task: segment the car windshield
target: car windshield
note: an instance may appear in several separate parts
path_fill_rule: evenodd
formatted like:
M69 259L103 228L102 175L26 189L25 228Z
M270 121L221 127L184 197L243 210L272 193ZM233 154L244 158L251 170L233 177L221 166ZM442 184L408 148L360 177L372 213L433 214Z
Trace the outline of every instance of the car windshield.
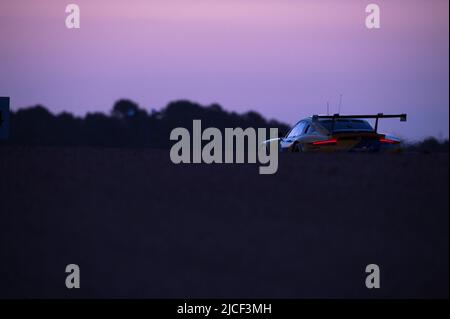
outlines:
M331 130L336 131L373 131L372 127L368 122L364 120L348 119L336 119L334 125L334 129L333 126L333 120L324 120L320 121L320 124L328 130L331 131Z

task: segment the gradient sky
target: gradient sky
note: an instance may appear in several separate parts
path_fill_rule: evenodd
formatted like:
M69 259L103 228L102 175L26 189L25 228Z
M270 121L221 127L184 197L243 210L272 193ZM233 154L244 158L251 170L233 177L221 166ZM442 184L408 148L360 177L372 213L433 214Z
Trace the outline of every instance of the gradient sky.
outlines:
M172 100L187 99L205 104L218 103L228 110L242 112L252 109L269 118L275 118L292 124L302 117L326 112L326 103L330 100L331 112L336 112L340 93L344 94L341 113L408 113L408 123L385 119L379 129L410 139L417 139L427 136L448 137L449 133L449 6L446 0L180 0L72 0L1 0L0 5L0 96L10 96L13 109L39 104L44 105L54 112L68 111L80 115L90 111L108 112L118 98L130 98L146 109L159 109ZM365 28L365 6L376 2L381 8L381 29L371 30ZM81 11L81 29L67 29L65 7L69 3L79 4Z

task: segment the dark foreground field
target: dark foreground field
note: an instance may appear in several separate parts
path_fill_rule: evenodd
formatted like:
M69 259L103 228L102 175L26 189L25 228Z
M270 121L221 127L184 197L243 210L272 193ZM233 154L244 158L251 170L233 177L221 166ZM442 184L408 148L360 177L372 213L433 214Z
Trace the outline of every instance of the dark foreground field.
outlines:
M127 151L110 149L4 148L0 152L0 297L63 297L302 297L372 298L448 297L449 189L448 154L384 155L339 154L334 155L282 154L277 175L259 175L257 165L175 165L170 162L168 151ZM81 267L81 289L68 290L65 286L65 265L76 263ZM372 263L379 264L381 271L381 288L369 290L365 286L365 266Z

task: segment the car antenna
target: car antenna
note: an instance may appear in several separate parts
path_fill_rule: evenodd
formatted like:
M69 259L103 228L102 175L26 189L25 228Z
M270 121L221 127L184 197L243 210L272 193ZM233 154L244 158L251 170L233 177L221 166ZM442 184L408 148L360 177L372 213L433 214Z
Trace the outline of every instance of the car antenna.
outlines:
M327 115L329 115L329 101L327 101Z
M340 114L342 102L342 94L340 94L340 97L338 107L338 114Z

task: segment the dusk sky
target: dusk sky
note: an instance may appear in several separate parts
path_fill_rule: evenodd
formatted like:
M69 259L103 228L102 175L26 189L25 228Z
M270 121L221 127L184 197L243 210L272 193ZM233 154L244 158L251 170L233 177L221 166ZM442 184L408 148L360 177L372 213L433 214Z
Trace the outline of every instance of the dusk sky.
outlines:
M273 118L292 124L303 117L326 112L326 102L330 101L331 113L337 112L339 94L343 94L341 113L408 113L408 123L385 119L379 129L410 139L418 139L426 136L449 137L449 6L447 0L329 0L131 0L127 1L109 0L1 0L0 5L0 96L10 96L13 109L42 104L54 112L68 111L80 115L95 111L109 112L114 102L121 98L129 98L148 110L161 108L174 99L187 99L204 104L219 103L227 110L242 112L253 109L268 118ZM381 7L381 29L367 29L365 25L365 6L374 2ZM68 3L77 3L81 10L81 29L67 29L65 8Z

